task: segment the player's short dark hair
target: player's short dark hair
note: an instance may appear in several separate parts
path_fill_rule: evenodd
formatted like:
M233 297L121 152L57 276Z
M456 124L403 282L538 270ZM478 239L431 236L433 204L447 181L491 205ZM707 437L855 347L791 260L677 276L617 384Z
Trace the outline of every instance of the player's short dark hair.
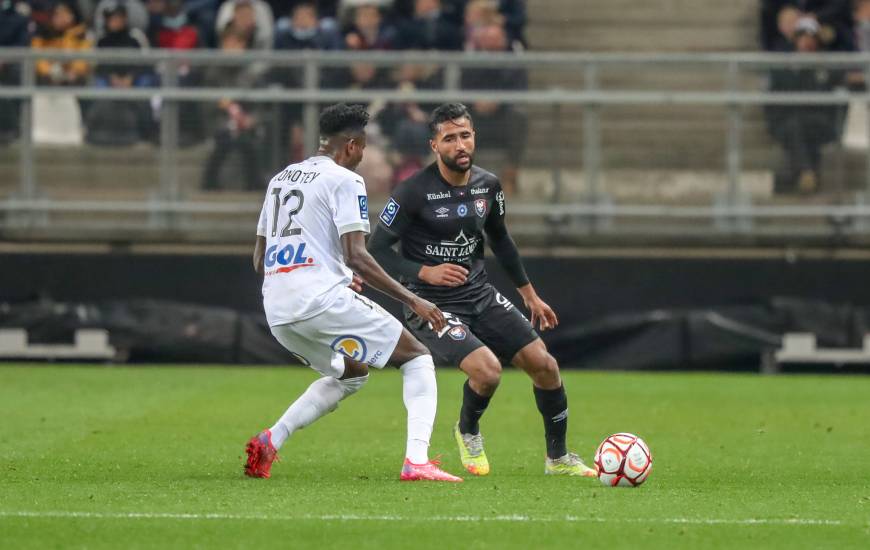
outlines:
M362 105L350 105L340 103L328 107L321 112L319 119L319 128L321 137L331 137L339 134L343 132L351 132L362 133L369 120L369 114Z
M438 131L438 125L444 122L454 120L461 118L467 118L473 125L473 121L467 107L461 103L444 103L432 111L429 120L429 127L430 135L434 137Z

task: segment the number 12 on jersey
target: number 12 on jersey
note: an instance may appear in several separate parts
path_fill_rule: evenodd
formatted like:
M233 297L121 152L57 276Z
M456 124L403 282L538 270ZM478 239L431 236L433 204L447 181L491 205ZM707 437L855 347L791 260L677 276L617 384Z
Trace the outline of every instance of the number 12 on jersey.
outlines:
M281 231L280 237L287 237L301 234L301 228L291 228L293 217L302 209L304 202L304 195L299 189L291 189L282 199L280 195L282 191L281 187L272 188L272 193L274 200L273 220L271 232L272 237L277 236L277 226L279 213L281 205L286 207L292 196L299 199L294 208L288 211L288 221Z

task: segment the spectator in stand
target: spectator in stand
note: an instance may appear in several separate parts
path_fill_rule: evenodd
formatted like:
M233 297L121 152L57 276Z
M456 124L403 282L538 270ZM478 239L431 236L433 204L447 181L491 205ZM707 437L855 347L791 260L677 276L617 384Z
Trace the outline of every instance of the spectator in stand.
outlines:
M93 44L88 37L86 28L82 23L81 17L76 6L68 1L59 1L52 9L49 25L31 39L31 46L35 49L90 50ZM37 83L48 85L85 85L90 72L90 67L87 61L81 60L64 61L60 60L39 60L36 64Z
M503 159L499 175L504 189L509 194L516 191L519 164L522 158L526 145L527 119L525 115L510 104L491 101L476 101L470 105L479 151L485 151L490 148L498 150ZM523 68L476 68L463 70L462 89L467 90L525 90L528 86L527 74ZM469 44L469 49L488 52L512 52L507 33L499 17L485 24L479 25L474 31Z
M870 51L870 0L856 0L853 7L854 31L855 42L857 51L864 52Z
M336 50L342 48L342 37L333 24L329 22L325 24L320 20L316 1L303 0L294 6L288 16L281 17L278 21L275 42L275 49L298 50L306 49L325 50Z
M498 4L497 0L472 0L466 4L465 8L463 28L464 30L464 48L466 51L475 49L474 38L479 29L490 24L504 24L504 18L498 10Z
M202 44L197 27L190 23L184 9L183 0L149 0L148 8L152 15L151 36L150 42L154 47L176 50L185 50L199 48ZM179 146L189 146L202 142L205 138L205 131L201 105L195 102L179 102ZM197 87L202 81L202 71L186 63L180 63L177 70L177 80L180 87Z
M841 132L845 108L837 105L766 105L765 114L771 135L781 144L785 151L784 163L775 176L775 192L787 192L797 190L804 194L815 192L819 185L819 169L821 165L821 150L824 145L838 139ZM815 67L790 69L772 69L770 76L770 87L771 91L794 92L827 92L844 83L845 76L842 70L821 70ZM801 17L794 26L792 51L800 53L813 53L823 50L822 30L816 19L811 17Z
M851 0L763 0L761 8L761 43L764 50L787 52L793 50L797 22L803 18L813 18L819 25L819 31L816 39L826 51L855 51Z
M12 0L0 0L0 49L8 47L27 47L30 43L29 21L27 15L27 6ZM17 138L20 130L19 113L20 100L14 99L0 99L0 144L6 143ZM0 86L20 84L20 66L16 63L4 63L0 58Z
M338 15L340 4L344 4L348 0L314 0L316 4L318 13L321 20L326 20L327 25L332 25ZM312 0L266 0L272 10L273 14L289 14L297 4Z
M394 49L397 38L397 32L395 27L384 20L382 9L383 2L376 0L362 0L356 2L350 7L348 17L349 23L344 33L344 43L346 48L352 50L389 50Z
M526 41L524 35L525 28L527 21L526 0L494 0L498 11L504 18L504 23L510 42L519 41L526 48ZM441 12L443 17L456 28L463 26L464 20L464 15L467 11L467 6L472 0L441 0ZM395 0L395 11L400 18L412 18L415 0Z
M125 146L152 139L154 135L154 120L148 101L110 100L95 100L88 106L85 121L86 132L85 138L88 143L104 146ZM104 33L97 43L97 48L123 48L144 49L148 47L147 39L140 29L130 27L127 10L129 0L109 0L100 3L102 10L99 14L104 23ZM127 63L100 63L95 72L97 86L126 89L136 86L149 86L154 84L156 78L150 68Z
M242 33L249 36L250 49L259 50L272 50L274 43L274 17L270 6L264 0L229 0L222 4L218 13L215 28L218 35L223 37L223 31L232 24L235 33Z
M152 15L152 24L150 28L151 35L150 42L158 48L180 50L193 49L201 46L201 42L197 28L189 22L187 15L184 11L183 0L150 0L149 5ZM158 8L162 5L162 10Z
M458 27L443 15L441 0L415 0L413 18L402 22L399 27L398 44L398 49L427 50L431 49L442 50L461 50L463 46L461 33L457 31Z
M221 179L222 169L228 160L237 155L241 161L236 163L234 172L241 172L241 177L247 190L262 189L262 161L258 152L262 149L263 134L260 115L256 105L230 99L221 99L213 109L209 119L216 121L214 137L214 147L207 161L203 176L202 188L209 190L217 189L223 186ZM212 67L206 72L205 81L207 86L222 88L256 88L262 81L266 68L258 63L240 66ZM237 28L232 24L224 28L221 37L221 51L230 54L249 50L251 41L251 27Z
M281 17L278 21L275 42L275 50L337 50L342 48L342 36L333 23L328 20L325 24L319 20L316 2L306 0L296 4L288 16ZM282 107L280 141L286 145L290 161L300 160L305 157L304 134L301 123L302 115L302 104L284 104ZM282 67L272 71L269 79L273 84L286 88L301 88L303 84L302 69L295 67ZM334 83L342 78L342 71L330 71L324 70L321 74L320 87L334 87Z
M29 15L33 24L32 35L50 30L51 24L52 14L56 1L54 0L27 0L24 2L29 8L30 13Z
M99 40L108 32L106 28L106 19L105 14L108 8L119 6L123 6L126 14L126 23L129 28L131 34L139 39L140 34L146 41L145 47L147 47L147 36L149 21L149 14L144 3L140 0L100 0L95 9L93 21L93 25L96 37Z
M127 8L130 1L118 0L108 0L101 2L102 10L99 14L104 28L102 37L97 41L97 49L106 48L117 49L122 48L147 49L149 45L147 38L140 29L130 26ZM149 68L123 65L121 71L114 74L124 77L128 74L133 74L133 86L152 86L155 82L156 78ZM114 69L112 64L101 63L96 70L96 86L107 87L111 86L110 77ZM126 87L122 85L111 87Z
M152 139L154 135L154 121L148 101L112 100L96 100L89 106L85 120L86 133L85 138L87 142L96 145L113 147L118 146L127 146ZM114 64L105 69L107 87L119 89L128 89L134 86L136 77L139 72L137 66Z

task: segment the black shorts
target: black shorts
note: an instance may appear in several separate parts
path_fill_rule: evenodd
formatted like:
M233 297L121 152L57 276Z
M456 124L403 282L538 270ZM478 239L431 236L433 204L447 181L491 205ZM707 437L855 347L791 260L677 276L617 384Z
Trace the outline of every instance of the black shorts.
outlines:
M518 351L539 337L534 328L522 313L493 287L487 283L473 298L457 302L444 302L435 304L445 313L448 322L447 327L438 334L431 330L426 322L407 307L404 308L405 320L409 329L431 352L436 365L445 366L458 366L467 355L482 346L488 346L504 364L509 364Z

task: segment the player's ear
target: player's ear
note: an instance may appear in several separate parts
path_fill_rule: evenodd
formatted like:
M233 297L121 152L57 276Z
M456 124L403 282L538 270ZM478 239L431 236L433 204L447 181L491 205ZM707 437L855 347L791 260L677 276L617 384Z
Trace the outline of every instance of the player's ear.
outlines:
M431 151L434 153L437 153L436 140L434 139L430 139L429 142Z

